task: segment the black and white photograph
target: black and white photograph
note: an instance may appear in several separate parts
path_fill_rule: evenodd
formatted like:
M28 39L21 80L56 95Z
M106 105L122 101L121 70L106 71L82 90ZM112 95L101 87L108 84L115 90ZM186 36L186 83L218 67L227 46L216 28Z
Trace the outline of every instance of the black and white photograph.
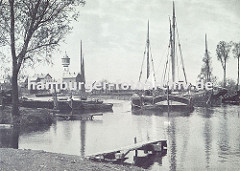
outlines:
M231 170L240 170L240 94L239 76L240 44L240 0L78 0L0 0L0 171L127 171Z

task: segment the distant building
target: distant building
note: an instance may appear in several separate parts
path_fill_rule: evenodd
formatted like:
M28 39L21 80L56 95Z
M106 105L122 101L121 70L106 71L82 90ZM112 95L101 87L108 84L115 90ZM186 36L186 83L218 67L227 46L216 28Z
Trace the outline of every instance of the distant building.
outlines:
M44 91L42 90L37 90L37 87L38 83L42 83L45 84L51 82L55 82L55 81L49 73L48 74L44 75L46 74L37 74L33 76L26 79L25 82L25 88L28 88L28 83L30 83L30 93L36 93L40 91ZM33 87L34 86L36 87Z
M81 74L79 73L68 73L70 74L66 75L62 78L63 82L69 83L72 82L81 82Z

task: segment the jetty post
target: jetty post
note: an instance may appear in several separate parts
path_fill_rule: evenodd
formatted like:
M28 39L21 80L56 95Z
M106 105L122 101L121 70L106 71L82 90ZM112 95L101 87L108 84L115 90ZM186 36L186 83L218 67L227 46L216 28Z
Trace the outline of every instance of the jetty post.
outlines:
M134 144L137 144L137 139L138 138L134 137ZM136 148L135 153L135 157L139 156L138 155L138 152Z

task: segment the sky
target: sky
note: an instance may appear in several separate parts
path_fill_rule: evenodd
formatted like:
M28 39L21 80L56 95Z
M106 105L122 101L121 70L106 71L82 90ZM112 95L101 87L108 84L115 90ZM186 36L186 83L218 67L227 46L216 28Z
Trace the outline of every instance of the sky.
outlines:
M157 81L161 81L163 69L167 56L167 50L169 42L169 19L172 15L172 1L166 0L150 0L146 1L142 0L86 0L86 5L83 7L79 7L80 15L78 21L72 23L73 29L70 34L66 37L65 42L59 45L60 51L53 53L53 65L46 66L40 65L36 65L34 69L30 69L28 73L48 73L57 78L62 77L63 69L61 63L61 58L65 55L65 51L71 59L70 72L79 72L80 68L80 41L83 40L83 51L85 62L85 72L87 81L101 80L105 79L109 81L137 81L139 76L146 42L147 30L147 22L150 21L150 40L155 72ZM208 47L212 60L213 74L221 81L223 76L223 72L220 61L217 60L216 53L216 47L219 41L228 41L240 42L240 24L239 20L240 12L240 0L176 0L175 5L178 29L187 76L189 82L195 83L202 66L202 60L205 51L204 38L206 33L208 37ZM227 77L237 80L237 60L233 58L232 52L227 67ZM178 75L182 78L181 71Z

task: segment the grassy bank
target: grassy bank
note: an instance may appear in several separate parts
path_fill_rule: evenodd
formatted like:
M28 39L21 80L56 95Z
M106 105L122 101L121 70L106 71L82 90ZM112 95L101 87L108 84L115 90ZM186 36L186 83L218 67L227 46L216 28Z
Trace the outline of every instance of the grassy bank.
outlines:
M30 126L34 125L51 124L54 120L54 118L53 117L47 109L34 109L24 108L20 108L20 117L16 118L13 118L11 112L12 111L11 107L5 107L5 109L4 110L0 110L0 124L14 124L16 123L21 126Z
M10 171L14 170L21 171L33 171L37 170L46 171L101 171L99 170L108 171L112 171L116 170L123 171L138 171L145 170L140 168L132 166L128 166L116 165L108 163L93 162L91 161L82 159L78 156L66 155L62 154L50 153L42 151L28 150L24 150L4 148L0 148L0 171Z

